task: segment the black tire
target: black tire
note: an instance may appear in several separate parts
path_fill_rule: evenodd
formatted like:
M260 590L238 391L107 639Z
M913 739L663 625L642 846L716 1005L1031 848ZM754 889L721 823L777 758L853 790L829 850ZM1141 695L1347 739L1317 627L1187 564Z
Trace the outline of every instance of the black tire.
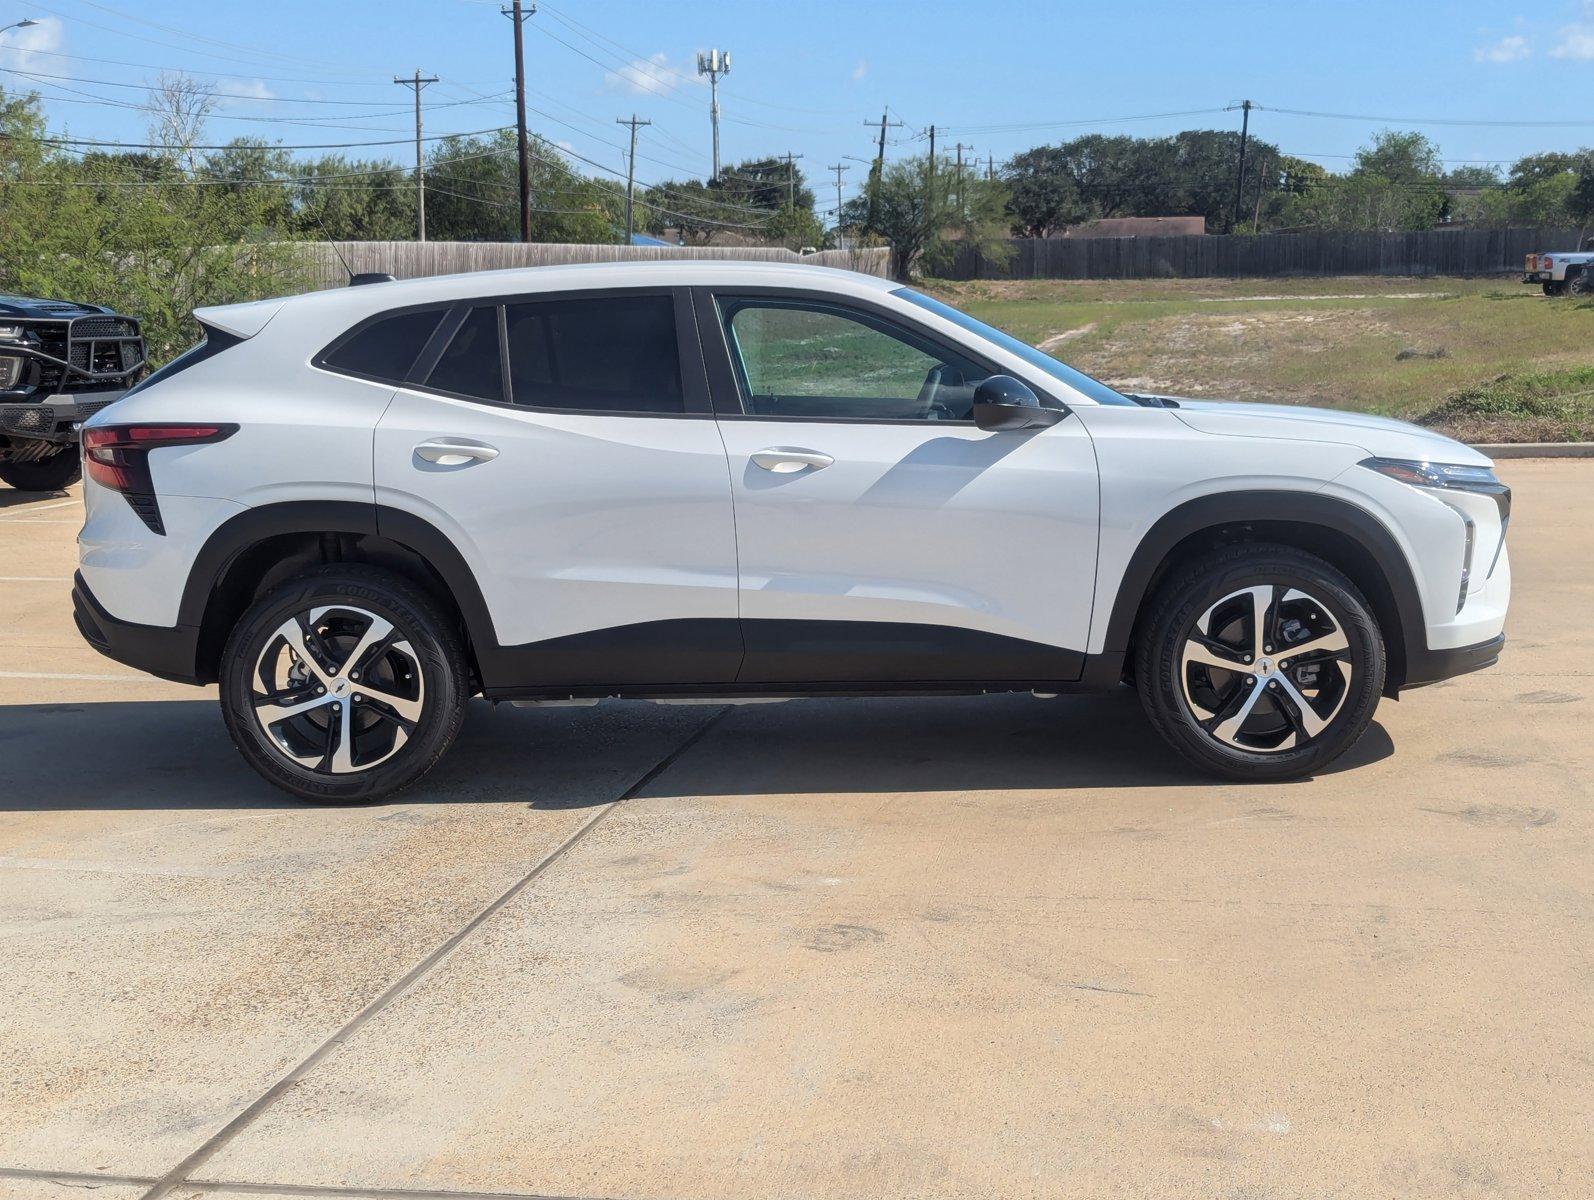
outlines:
M219 674L220 703L228 732L248 763L268 781L302 799L322 803L370 803L408 786L430 769L448 749L460 728L470 691L469 673L458 633L429 596L404 578L380 569L354 564L324 566L288 581L254 604L234 628L224 649ZM256 701L275 691L280 711L322 706L273 724L270 734L257 714L269 705ZM301 642L318 661L313 675L279 633L297 618ZM378 620L393 627L353 661L347 657L364 642L361 621L366 632L381 630ZM286 662L299 680L277 685L264 676ZM377 755L366 754L370 766L356 764L363 740L377 742ZM361 687L405 706L403 712L357 690ZM322 758L315 766L290 754L291 747ZM346 736L350 748L341 763L334 755ZM308 622L309 613L324 611L317 624ZM366 684L359 683L361 665L366 666ZM379 757L385 740L389 743L388 757Z
M37 461L0 463L0 479L18 491L59 492L78 480L81 472L80 458L77 446L70 446L53 455Z
M1548 297L1559 297L1564 293L1565 285L1561 282L1545 280L1542 284L1543 294Z
M1321 770L1354 744L1367 728L1384 686L1386 658L1381 630L1362 595L1339 571L1317 557L1279 545L1249 544L1223 548L1175 570L1161 586L1137 629L1136 676L1142 704L1153 726L1184 758L1206 771L1235 780L1273 781L1297 778ZM1252 648L1267 652L1232 670L1213 669L1212 660L1186 662L1187 652L1200 657L1210 647L1227 655ZM1291 638L1298 646L1327 645L1295 662L1288 658ZM1310 714L1294 701L1304 700Z
M1574 274L1569 273L1564 286L1567 294L1574 296L1586 296L1591 290L1591 281L1587 270L1581 270Z

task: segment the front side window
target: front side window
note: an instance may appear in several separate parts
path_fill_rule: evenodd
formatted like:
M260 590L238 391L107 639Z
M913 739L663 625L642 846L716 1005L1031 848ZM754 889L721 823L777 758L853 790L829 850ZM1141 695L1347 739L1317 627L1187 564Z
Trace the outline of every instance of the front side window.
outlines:
M503 402L502 361L499 333L499 311L497 306L479 306L470 311L425 381L427 387L461 396L498 402Z
M717 301L749 416L876 420L970 421L975 388L990 373L970 360L863 313L818 302L722 297Z
M511 386L514 404L545 408L644 414L679 414L685 410L673 298L667 295L637 295L542 300L508 304L506 311Z

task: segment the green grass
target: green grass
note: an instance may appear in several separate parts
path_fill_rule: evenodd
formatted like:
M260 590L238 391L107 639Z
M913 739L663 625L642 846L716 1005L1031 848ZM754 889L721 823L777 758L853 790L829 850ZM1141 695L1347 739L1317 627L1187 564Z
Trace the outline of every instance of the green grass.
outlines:
M1587 368L1594 363L1594 301L1546 300L1537 290L1508 279L1350 278L1214 280L931 282L935 294L1116 386L1175 394L1340 407L1413 419L1505 376L1522 377ZM1529 421L1542 430L1552 418L1501 412L1493 428ZM1575 417L1565 417L1559 428L1582 428Z
M1458 392L1421 417L1421 423L1470 442L1549 441L1594 441L1594 366L1567 369L1503 375L1484 384Z

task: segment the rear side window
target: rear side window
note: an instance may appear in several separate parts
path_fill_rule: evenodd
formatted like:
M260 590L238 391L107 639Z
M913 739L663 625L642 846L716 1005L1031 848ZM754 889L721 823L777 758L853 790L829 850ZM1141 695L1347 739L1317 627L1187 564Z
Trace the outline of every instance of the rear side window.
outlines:
M685 411L673 299L664 294L539 301L511 304L506 309L511 385L514 403L533 407L647 414L671 414Z
M481 306L473 309L460 326L425 382L428 387L458 395L497 402L503 402L502 363L497 306Z
M322 358L323 364L332 369L397 384L405 380L442 316L439 310L398 313L370 323L344 340Z

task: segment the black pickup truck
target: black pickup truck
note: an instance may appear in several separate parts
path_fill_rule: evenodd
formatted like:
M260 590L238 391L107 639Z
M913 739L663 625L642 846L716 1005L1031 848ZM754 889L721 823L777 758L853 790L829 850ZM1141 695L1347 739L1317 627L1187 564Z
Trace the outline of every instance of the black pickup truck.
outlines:
M20 490L57 490L72 482L79 472L78 427L88 417L116 400L141 377L145 369L145 345L138 322L101 306L0 295L0 480Z

